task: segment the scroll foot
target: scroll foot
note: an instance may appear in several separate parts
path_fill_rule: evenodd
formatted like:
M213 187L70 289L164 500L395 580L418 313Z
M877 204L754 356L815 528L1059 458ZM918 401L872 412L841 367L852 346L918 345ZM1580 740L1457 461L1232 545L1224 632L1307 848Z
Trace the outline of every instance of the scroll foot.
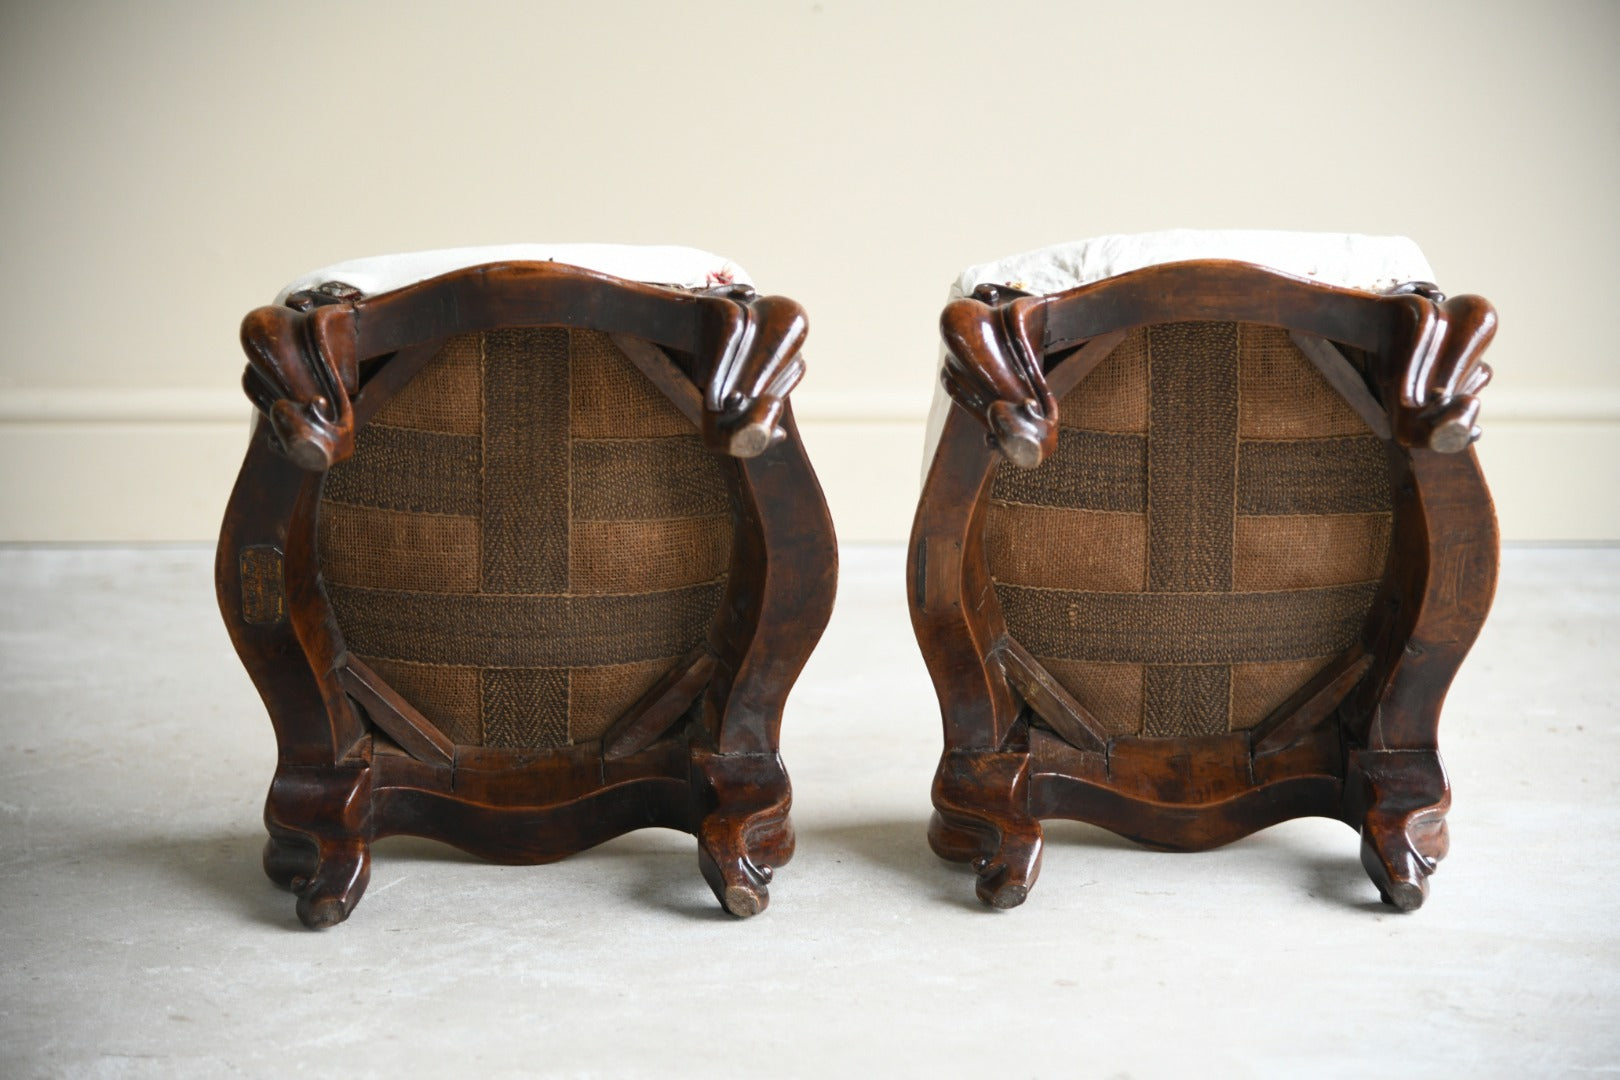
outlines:
M699 864L704 877L727 912L737 917L748 917L763 911L769 904L768 885L774 872L772 866L754 861L741 837L741 829L736 822L711 822L705 823L699 838Z
M1384 902L1403 912L1417 910L1428 897L1430 878L1449 849L1449 836L1445 816L1450 804L1450 791L1438 754L1431 751L1362 751L1353 756L1351 781L1361 786L1361 862Z
M369 883L370 845L370 769L335 769L285 766L277 771L266 806L265 821L270 835L264 853L264 870L274 883L293 892L297 898L296 912L302 924L321 930L344 921L354 910Z
M361 840L321 842L319 863L314 874L308 878L295 880L293 887L298 897L296 911L301 923L313 929L325 929L346 920L361 898L369 881L369 844Z
M1039 823L1030 818L1022 821L976 814L971 819L959 811L944 813L936 811L929 828L929 845L940 857L953 861L970 863L976 874L975 893L984 904L999 909L1009 909L1024 903L1039 874L1043 845L1043 834Z
M929 843L934 852L946 860L971 863L976 875L975 893L983 903L1002 910L1023 904L1039 875L1044 838L1040 823L1026 811L1027 755L1014 753L971 753L950 751L942 761L934 786L935 813L929 828Z
M774 868L791 860L796 842L788 813L791 799L787 778L776 755L748 754L724 755L694 750L694 767L715 803L696 828L700 870L727 913L743 918L757 914L767 908Z

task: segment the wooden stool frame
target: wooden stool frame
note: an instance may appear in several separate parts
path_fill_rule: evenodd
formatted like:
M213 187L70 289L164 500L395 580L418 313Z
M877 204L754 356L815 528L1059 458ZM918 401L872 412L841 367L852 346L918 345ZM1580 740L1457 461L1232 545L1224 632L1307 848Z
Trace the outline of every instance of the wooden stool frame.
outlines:
M278 740L278 763L266 804L265 873L296 894L299 919L311 927L330 926L347 918L367 886L371 841L394 833L431 837L503 864L550 862L642 826L676 828L697 836L701 871L728 912L747 916L765 908L772 871L793 855L789 783L778 754L780 717L786 696L830 616L836 580L836 547L830 519L786 400L803 373L804 312L796 303L737 286L694 291L637 283L551 262L475 266L370 298L336 282L254 311L244 319L245 389L261 414L222 525L216 568L217 597L234 646L267 707ZM455 335L503 327L578 327L604 333L699 428L705 446L721 460L734 518L731 569L707 644L658 683L597 742L552 749L458 747L372 672L350 658L322 583L316 524L326 471L355 452L355 433Z
M1430 283L1408 283L1382 295L1326 286L1246 264L1207 259L1155 266L1045 297L989 285L947 305L940 321L947 351L942 380L954 403L928 472L911 539L907 581L913 625L942 707L945 746L934 784L930 844L941 857L973 864L980 900L999 908L1021 904L1040 871L1043 817L1095 823L1153 848L1206 850L1295 816L1337 817L1361 832L1361 861L1386 903L1411 911L1427 898L1428 878L1446 852L1449 785L1438 753L1437 726L1445 693L1487 616L1494 590L1499 545L1493 507L1473 451L1480 391L1491 372L1479 359L1497 327L1491 304L1476 296L1445 297ZM991 481L998 467L1035 467L1058 445L1057 401L1082 381L1132 329L1155 324L1209 320L1279 326L1386 445L1393 498L1393 529L1386 571L1357 643L1251 731L1165 739L1111 734L1009 635L986 561L983 536Z

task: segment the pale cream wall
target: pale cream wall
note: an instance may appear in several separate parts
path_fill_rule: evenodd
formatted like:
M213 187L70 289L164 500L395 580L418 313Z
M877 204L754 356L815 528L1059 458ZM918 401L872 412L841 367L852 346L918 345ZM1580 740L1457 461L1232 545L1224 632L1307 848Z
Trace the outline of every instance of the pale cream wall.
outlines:
M901 539L909 525L940 301L959 266L1063 239L1165 227L1257 227L1407 233L1422 244L1446 289L1486 294L1503 313L1481 447L1510 537L1620 537L1620 382L1605 329L1620 233L1620 6L1608 3L905 3L328 3L11 4L0 11L0 539L198 539L213 533L244 439L235 330L241 315L295 273L333 260L394 250L517 240L676 242L713 248L746 264L764 288L796 297L811 311L810 374L796 401L845 539Z

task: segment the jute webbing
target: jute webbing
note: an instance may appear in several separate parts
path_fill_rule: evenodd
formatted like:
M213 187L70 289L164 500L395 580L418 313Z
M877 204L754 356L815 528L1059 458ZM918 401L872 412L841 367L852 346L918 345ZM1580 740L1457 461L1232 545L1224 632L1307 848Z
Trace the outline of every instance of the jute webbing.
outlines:
M458 744L543 748L596 738L706 636L723 593L731 546L731 511L722 470L684 417L602 333L558 328L512 328L456 337L359 432L355 457L332 470L325 485L319 534L323 577L347 647Z
M1156 325L1133 332L1061 404L1059 450L1034 471L1000 466L992 484L984 545L1008 629L1110 731L1171 737L1252 728L1358 638L1385 566L1390 539L1391 508L1386 448L1279 329L1245 324L1204 322Z

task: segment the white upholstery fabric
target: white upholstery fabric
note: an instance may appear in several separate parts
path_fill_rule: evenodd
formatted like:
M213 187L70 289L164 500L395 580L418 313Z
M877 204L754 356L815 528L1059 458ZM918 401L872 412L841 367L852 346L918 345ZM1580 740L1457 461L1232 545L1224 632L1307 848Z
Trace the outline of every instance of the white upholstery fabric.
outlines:
M726 283L752 285L751 279L743 268L723 257L690 247L601 244L512 244L403 253L358 259L332 265L303 275L288 283L276 297L276 304L283 303L288 295L334 281L350 284L368 296L387 292L467 267L497 262L548 261L563 263L635 281L698 288Z
M1433 272L1418 246L1408 237L1250 230L1196 230L1178 229L1140 234L1114 234L1052 246L966 268L951 286L949 299L967 296L980 284L999 284L1044 296L1154 265L1200 259L1222 259L1250 263L1323 284L1380 292L1407 281L1434 281ZM923 478L930 466L952 404L942 384L937 384L926 430ZM944 354L942 346L939 368L943 370Z
M1055 293L1153 265L1199 259L1223 259L1251 263L1324 284L1378 292L1410 280L1433 281L1433 271L1415 243L1407 238L1355 234L1244 230L1175 230L1138 234L1117 234L1060 244L964 269L952 289L952 297L969 295L977 285L988 283L1012 286L1036 294Z

